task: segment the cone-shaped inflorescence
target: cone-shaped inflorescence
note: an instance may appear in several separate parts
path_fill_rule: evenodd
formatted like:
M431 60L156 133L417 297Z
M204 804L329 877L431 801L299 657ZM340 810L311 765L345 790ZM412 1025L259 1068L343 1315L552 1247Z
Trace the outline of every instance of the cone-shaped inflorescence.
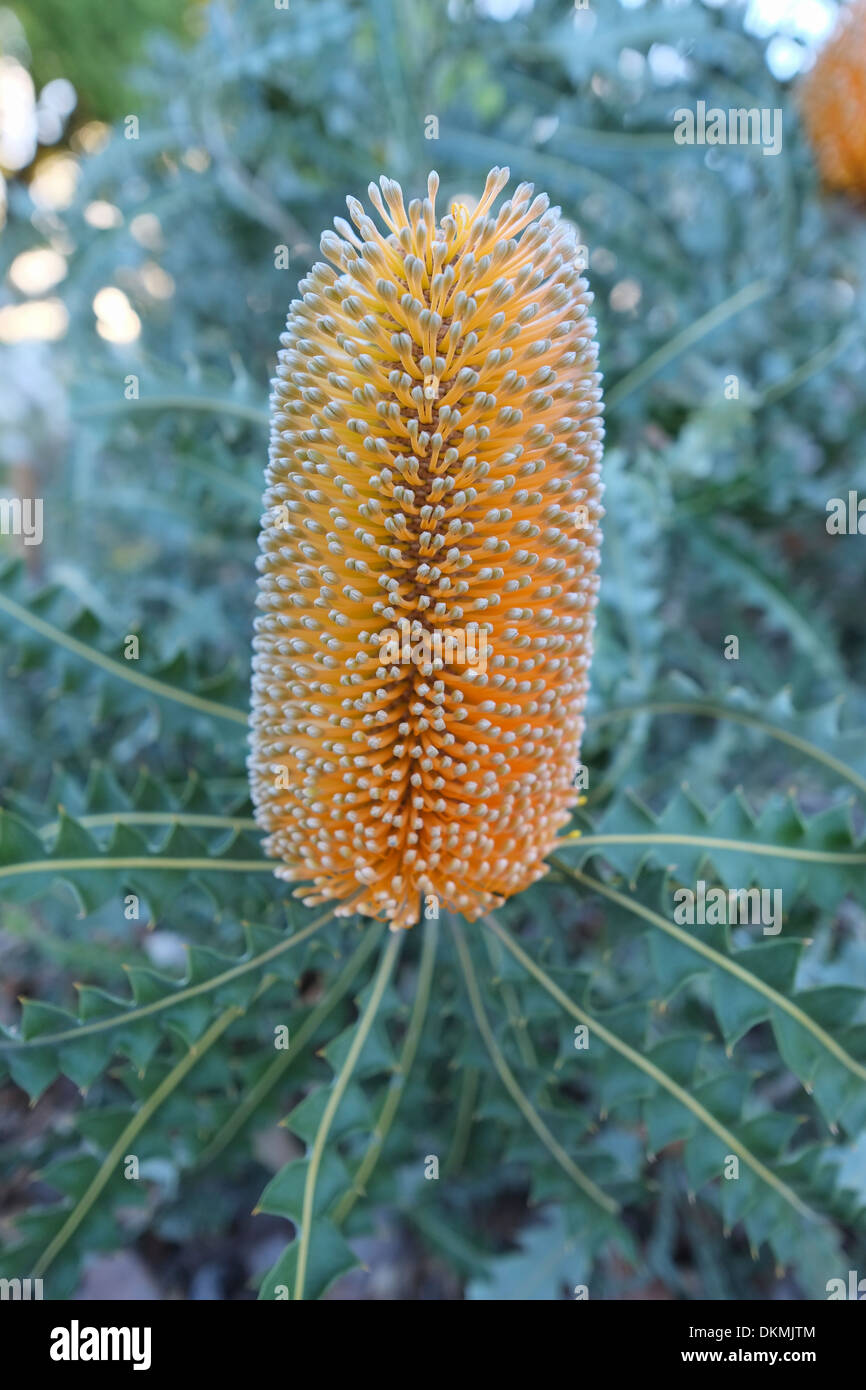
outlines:
M856 0L853 5L842 7L836 28L802 84L801 99L804 120L823 181L830 188L842 190L858 198L866 197L866 0Z
M383 234L353 197L347 201L356 232L341 218L320 243L329 264L315 264L292 303L273 385L271 443L262 531L253 684L250 772L253 801L279 876L306 884L296 892L309 905L335 900L338 913L359 911L405 927L418 921L430 896L471 918L544 875L544 860L578 795L573 791L591 656L600 538L601 395L590 303L572 228L524 183L496 214L491 210L509 175L495 168L474 211L458 204L437 223L435 173L428 179L428 196L405 207L400 186L384 177L368 194L388 230Z

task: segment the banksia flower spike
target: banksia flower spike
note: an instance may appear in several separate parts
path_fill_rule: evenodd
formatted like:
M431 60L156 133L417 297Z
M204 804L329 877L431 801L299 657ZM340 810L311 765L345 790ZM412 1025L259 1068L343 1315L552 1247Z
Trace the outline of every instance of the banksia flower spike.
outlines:
M347 202L356 231L340 218L321 241L328 264L315 264L292 304L273 385L271 443L262 531L253 682L250 776L254 805L279 877L306 883L297 893L307 905L336 900L338 913L362 912L406 928L420 919L423 897L431 895L471 919L544 875L544 861L577 798L572 785L579 755L591 652L600 540L601 395L590 295L580 272L573 230L525 183L493 214L509 170L494 169L473 212L458 204L436 223L437 174L429 175L427 197L404 206L401 188L384 176L368 195L388 230L383 234L354 197Z
M804 80L801 91L801 104L805 124L822 178L827 187L844 191L861 198L866 197L866 0L856 0L855 4L843 8L835 31L820 52L813 67Z

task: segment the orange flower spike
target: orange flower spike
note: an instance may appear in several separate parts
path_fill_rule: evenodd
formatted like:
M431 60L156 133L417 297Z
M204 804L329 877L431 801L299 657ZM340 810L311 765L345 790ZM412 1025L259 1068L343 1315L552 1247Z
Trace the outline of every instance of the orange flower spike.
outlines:
M545 857L578 798L572 784L580 750L598 582L601 507L601 392L590 295L579 271L574 231L525 183L493 214L509 171L493 169L474 211L459 203L436 224L437 174L428 179L428 196L405 207L400 187L384 177L369 198L388 230L384 235L355 198L347 201L354 229L341 218L321 239L323 256L298 287L302 297L292 303L273 385L271 442L260 546L259 608L254 643L250 777L254 806L279 878L305 883L296 892L308 906L334 900L337 914L360 912L405 928L417 922L428 894L471 919L543 876Z
M828 41L820 51L813 67L804 79L801 88L801 100L804 122L822 178L827 187L842 190L859 197L866 197L866 0L856 0L855 4L842 7L836 28Z

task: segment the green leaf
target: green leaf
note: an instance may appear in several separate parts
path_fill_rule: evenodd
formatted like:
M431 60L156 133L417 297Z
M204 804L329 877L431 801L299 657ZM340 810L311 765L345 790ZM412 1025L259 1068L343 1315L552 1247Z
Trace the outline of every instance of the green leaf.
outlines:
M309 1262L305 1276L304 1299L321 1299L338 1278L359 1266L359 1262L346 1242L330 1222L320 1217L316 1223L315 1239L312 1243ZM298 1245L297 1241L290 1244L263 1279L260 1288L259 1299L267 1301L293 1298L297 1279Z

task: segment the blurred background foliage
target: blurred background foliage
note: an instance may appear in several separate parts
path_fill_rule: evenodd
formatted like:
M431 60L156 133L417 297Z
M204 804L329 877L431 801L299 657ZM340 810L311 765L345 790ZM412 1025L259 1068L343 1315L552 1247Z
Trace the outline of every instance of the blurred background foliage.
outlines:
M129 101L135 99L139 87L131 70L135 62L144 60L147 38L156 29L181 36L194 34L200 28L201 6L176 4L169 0L130 0L124 7L122 24L110 8L88 0L71 8L60 0L25 1L6 9L3 20L4 50L25 57L37 91L56 79L70 81L78 98L77 121L92 119L111 121L124 116Z
M181 5L145 0L122 8L30 0L0 14L0 165L7 175L0 297L0 492L45 498L44 544L0 536L3 660L0 777L6 807L44 829L59 818L162 809L247 817L242 724L157 696L82 656L79 642L118 664L128 634L140 635L139 672L239 710L245 708L269 381L288 305L317 252L318 233L383 171L415 197L435 166L447 200L476 196L494 163L550 193L586 244L607 394L607 507L601 603L584 760L590 770L584 829L652 824L633 796L681 830L708 812L741 787L749 817L820 816L822 842L850 847L861 832L865 783L863 538L827 534L827 501L866 486L864 469L866 213L822 192L798 123L795 75L833 11L805 3L770 23L760 8L698 3L472 3L468 0L331 0ZM501 914L526 932L571 994L584 976L604 1007L646 1010L651 1039L692 1038L691 1083L761 1078L745 1109L777 1159L795 1117L820 1154L831 1235L812 1245L791 1213L781 1236L727 1215L713 1185L694 1204L681 1133L649 1146L639 1098L590 1071L564 1077L571 1025L553 1022L548 1000L472 936L506 1050L528 1093L626 1211L618 1242L576 1202L556 1165L537 1155L467 1016L457 959L444 933L431 1016L386 1154L346 1230L375 1272L336 1285L343 1297L560 1297L586 1279L594 1297L812 1297L856 1262L866 1175L863 1117L854 1106L841 1126L798 1085L798 1068L761 1012L722 1028L705 979L669 970L611 901L569 881L562 867ZM187 1107L155 1116L144 1214L101 1200L55 1261L57 1289L76 1288L85 1254L133 1245L159 1296L244 1297L284 1242L290 1200L247 1218L269 1171L279 1175L303 1150L275 1121L328 1078L321 1057L300 1058L202 1177L187 1181L225 1118L258 1080L274 1023L308 1015L345 963L347 928L329 928L215 1053L212 1072L184 1082ZM64 886L3 884L3 1022L14 1023L20 993L70 1007L73 979L123 992L121 961L181 973L185 941L238 955L243 920L283 929L285 906L267 875L142 876L142 921L123 918L123 881L72 875L81 921ZM81 1077L50 1061L14 1081L44 1099L29 1113L20 1089L7 1089L0 1139L12 1179L10 1242L21 1239L20 1208L36 1202L34 1249L61 1226L75 1182L32 1177L49 1160L83 1152L84 1173L144 1084L121 1055ZM788 933L813 943L795 962L798 988L856 988L832 1002L862 1058L866 948L862 894L843 874L792 885ZM698 103L783 110L783 151L675 144L672 112ZM369 1089L397 1042L423 933L414 932L383 1014L382 1052L361 1081ZM681 857L595 863L598 874L659 904L657 873ZM173 1065L205 1018L152 1039L151 1086ZM425 1184L417 1155L450 1153L453 1180ZM516 1047L512 1004L536 1038ZM735 885L745 862L735 857L715 871ZM324 1031L352 1023L345 997ZM724 659L728 636L739 637L739 659Z

